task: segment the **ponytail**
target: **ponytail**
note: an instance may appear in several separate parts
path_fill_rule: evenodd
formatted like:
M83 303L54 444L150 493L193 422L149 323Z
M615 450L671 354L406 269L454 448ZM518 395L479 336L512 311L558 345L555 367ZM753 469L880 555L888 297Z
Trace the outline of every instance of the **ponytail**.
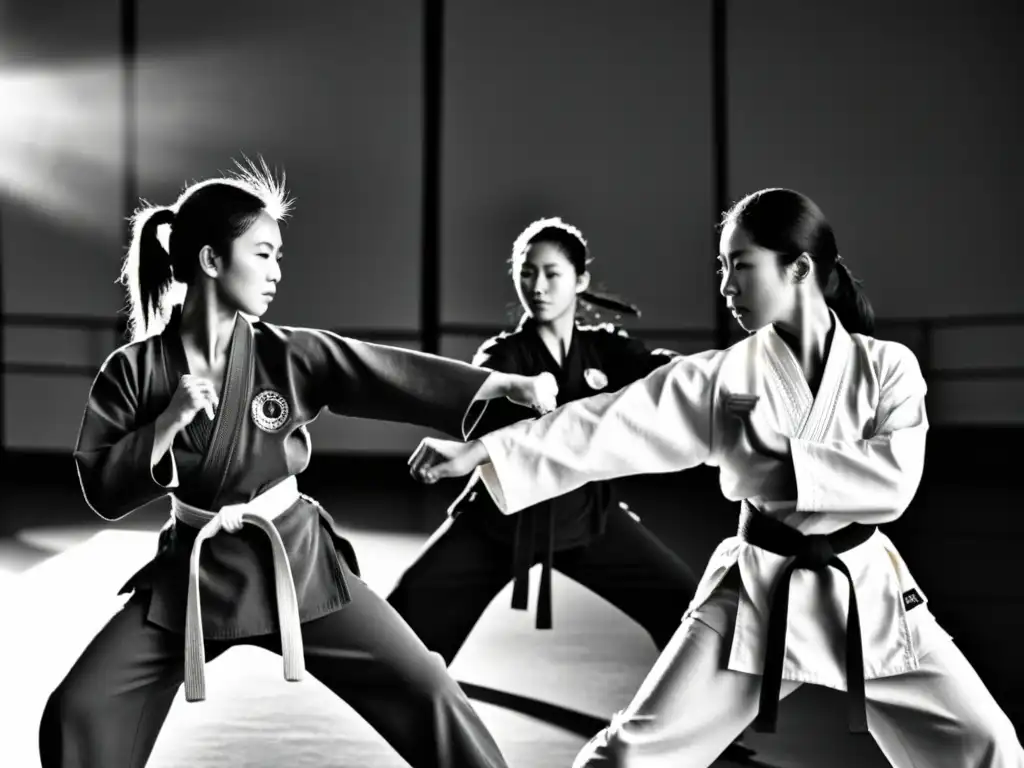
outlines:
M577 322L587 325L596 325L609 320L603 320L600 310L610 311L613 315L610 322L617 323L623 316L640 317L641 311L637 306L603 292L583 291L577 295L577 305L576 318ZM525 313L521 304L517 301L508 305L508 317L512 323L522 322Z
M634 317L639 317L641 313L637 306L605 294L588 291L583 291L578 295L578 299L582 302L592 306L609 310L620 315L628 315Z
M166 323L167 313L172 303L168 301L168 294L174 283L171 259L169 254L157 238L157 230L160 225L174 223L175 211L170 208L145 208L136 212L132 219L132 241L126 256L119 281L126 286L128 293L129 330L131 341L138 341L159 332L156 321Z
M855 278L840 256L835 261L834 271L836 278L834 291L826 293L826 302L835 313L848 332L869 335L874 335L875 320L874 312L870 302L862 288L862 281Z

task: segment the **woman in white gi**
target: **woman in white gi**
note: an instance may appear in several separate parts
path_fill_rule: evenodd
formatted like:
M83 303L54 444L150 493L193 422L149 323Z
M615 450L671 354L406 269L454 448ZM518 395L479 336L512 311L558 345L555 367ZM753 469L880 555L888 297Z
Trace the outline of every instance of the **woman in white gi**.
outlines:
M469 443L425 439L410 461L413 474L427 482L467 474L478 466L496 503L507 515L590 482L631 474L672 472L704 464L719 467L723 495L742 504L739 531L715 550L680 628L629 705L578 756L574 766L708 766L752 720L758 730L773 732L778 702L806 682L848 691L851 731L870 732L891 764L905 768L1024 767L1024 754L1013 727L966 659L932 616L923 593L891 541L875 527L898 518L911 502L921 478L927 425L924 381L916 357L903 345L872 338L872 310L840 257L832 228L814 202L791 190L767 189L743 198L724 217L720 244L721 292L735 318L752 335L732 347L679 358L619 391L572 402L542 418L512 425Z

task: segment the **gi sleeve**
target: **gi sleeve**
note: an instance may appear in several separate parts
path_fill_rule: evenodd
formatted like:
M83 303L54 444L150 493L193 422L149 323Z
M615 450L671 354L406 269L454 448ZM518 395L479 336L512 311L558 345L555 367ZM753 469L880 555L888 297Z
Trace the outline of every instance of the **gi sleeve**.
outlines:
M537 416L537 412L529 408L514 403L506 398L499 398L487 402L473 428L466 436L467 441L514 423ZM484 343L477 351L472 361L473 365L506 373L525 374L520 358L516 353L514 343L502 337L496 337Z
M139 376L137 359L123 349L115 352L105 361L91 387L74 454L80 484L86 501L92 510L107 520L116 520L167 493L178 486L178 476L172 448L168 450L156 465L152 467L152 454L156 433L155 421L139 419Z
M883 347L880 362L880 393L874 432L870 438L852 441L832 441L821 443L791 438L791 451L798 492L797 508L801 511L825 513L859 513L867 522L882 523L896 519L907 509L917 490L923 472L926 436L928 425L925 407L926 384L915 355L902 344L888 343Z
M316 411L324 407L338 415L419 425L463 438L470 432L483 409L483 402L475 402L476 395L492 372L466 363L430 354L346 338L329 331L294 328L292 339L292 363L294 372L307 379L305 389Z
M569 403L542 417L514 424L480 438L491 460L480 468L480 475L499 509L507 515L576 489L588 483L631 475L675 472L705 463L712 453L714 388L721 359L720 351L678 358L638 381L615 392L605 393Z

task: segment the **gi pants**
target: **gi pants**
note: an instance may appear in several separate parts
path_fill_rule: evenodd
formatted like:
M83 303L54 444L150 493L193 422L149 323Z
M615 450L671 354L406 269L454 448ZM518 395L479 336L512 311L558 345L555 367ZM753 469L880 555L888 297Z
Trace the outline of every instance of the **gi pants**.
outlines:
M302 625L306 670L349 704L414 768L503 768L507 765L492 737L438 655L430 652L388 604L371 590L343 564L353 600L342 609ZM94 639L50 697L44 711L39 734L42 768L142 768L146 763L184 675L184 637L147 622L145 593L135 594ZM235 645L249 644L280 653L279 633L233 641L206 641L206 657L209 662Z
M479 531L469 512L446 521L434 534L412 566L404 573L388 600L430 649L439 653L449 666L494 596L512 579L513 545L491 539ZM554 552L552 567L610 602L645 628L660 651L674 635L696 590L697 580L685 563L626 511L616 506L609 511L604 533L585 546Z
M665 766L710 767L736 736L752 723L758 711L761 677L727 669L730 640L711 626L734 626L739 581L734 570L706 602L683 623L646 678L630 705L581 750L572 768L661 768ZM897 768L1024 768L1024 754L1013 726L966 659L924 605L906 614L921 663L915 672L865 681L868 728L887 760ZM802 683L782 680L781 699L798 689ZM711 614L716 618L705 623L700 617Z

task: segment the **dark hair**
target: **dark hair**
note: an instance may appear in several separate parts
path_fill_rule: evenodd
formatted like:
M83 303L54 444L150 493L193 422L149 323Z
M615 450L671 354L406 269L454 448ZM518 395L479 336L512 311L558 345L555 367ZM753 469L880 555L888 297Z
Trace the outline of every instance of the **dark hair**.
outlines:
M515 240L510 261L514 270L516 264L524 260L532 246L541 243L547 243L558 247L570 262L577 276L586 273L592 260L587 242L580 230L557 217L537 220L528 225ZM603 292L599 293L589 289L578 295L578 319L591 319L598 322L601 318L598 307L616 313L616 319L623 314L634 316L640 316L640 310L635 306Z
M287 217L293 201L285 195L283 173L280 182L274 179L263 160L260 166L236 164L238 171L229 177L207 179L189 186L170 207L149 206L146 202L131 216L132 240L124 260L120 280L127 288L130 337L134 341L159 333L167 321L172 307L182 302L187 287L194 283L198 272L198 255L203 246L209 246L219 255L230 260L232 242L252 226L261 212L266 211L277 221ZM158 227L170 224L171 230L166 251L158 238Z
M871 335L874 331L874 312L859 280L854 277L839 252L834 232L820 208L806 196L789 189L769 188L747 195L724 214L721 227L734 222L759 246L777 253L783 266L791 264L803 253L809 254L815 264L818 283L829 307L833 309L842 324L849 332Z

